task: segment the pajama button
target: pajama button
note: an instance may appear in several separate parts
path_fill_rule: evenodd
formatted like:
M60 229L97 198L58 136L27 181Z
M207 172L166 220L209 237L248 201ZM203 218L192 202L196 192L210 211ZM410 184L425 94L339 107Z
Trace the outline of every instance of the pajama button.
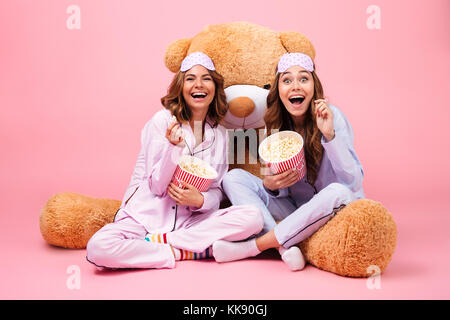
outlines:
M175 206L172 206L172 209L175 209Z

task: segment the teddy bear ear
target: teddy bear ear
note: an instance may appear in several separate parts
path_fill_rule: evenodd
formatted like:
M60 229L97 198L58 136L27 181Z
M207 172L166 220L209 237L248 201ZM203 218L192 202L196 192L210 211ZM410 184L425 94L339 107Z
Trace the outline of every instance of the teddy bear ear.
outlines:
M315 51L314 47L309 39L304 35L300 33L291 31L293 32L287 31L289 32L280 32L280 40L285 49L289 52L298 52L306 54L314 61L315 55Z
M191 43L192 38L183 38L170 43L167 49L165 54L164 61L166 66L170 71L174 73L178 72L181 66L182 61L186 56Z

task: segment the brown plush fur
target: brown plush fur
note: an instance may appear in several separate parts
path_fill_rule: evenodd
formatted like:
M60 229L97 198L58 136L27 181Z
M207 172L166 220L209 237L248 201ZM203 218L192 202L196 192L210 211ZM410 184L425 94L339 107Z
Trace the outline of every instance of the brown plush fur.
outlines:
M183 39L172 42L167 49L165 56L165 63L168 69L174 73L178 71L184 57L182 53L189 54L193 52L200 51L213 58L216 70L225 78L225 87L237 84L251 84L262 87L266 84L271 84L274 77L274 73L278 58L287 51L282 44L278 33L267 28L246 22L235 22L207 26L200 32L191 39Z
M280 56L286 52L301 52L310 55L313 60L315 56L314 47L305 36L297 32L285 32L279 33L260 26L244 22L237 22L208 26L193 38L177 40L170 44L165 55L165 62L168 69L174 72L178 70L185 55L195 51L201 51L213 58L217 70L225 78L225 87L235 84L248 84L262 87L266 84L271 84L274 78L275 67ZM307 260L317 267L343 276L360 277L368 277L367 266L376 265L383 271L391 260L395 248L397 235L395 222L390 214L380 203L366 199L353 202L343 209L332 219L312 236L300 244L302 250ZM67 248L85 248L88 241L93 234L104 225L111 222L120 204L119 200L97 199L73 193L60 193L50 198L41 213L40 222L42 236L50 244ZM255 165L248 164L229 166L242 168L260 177L259 163ZM224 201L222 207L230 205Z
M309 238L301 243L300 247L308 262L321 269L345 276L356 277L367 277L373 274L366 269L372 265L378 266L383 272L391 260L396 244L397 234L396 225L390 213L378 202L367 199L361 199L351 203L338 212L336 216Z
M115 214L120 206L121 201L106 199L98 199L75 193L67 192L56 194L50 198L41 212L40 219L40 228L43 238L50 244L66 248L85 248L88 241L94 233L106 224L112 222Z

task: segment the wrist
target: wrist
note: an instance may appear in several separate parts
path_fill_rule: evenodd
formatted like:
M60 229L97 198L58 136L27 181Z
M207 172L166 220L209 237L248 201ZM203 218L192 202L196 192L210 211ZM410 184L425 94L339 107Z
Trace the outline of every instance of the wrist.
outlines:
M266 184L266 180L264 178L263 183L263 185L268 191L275 192L278 190L277 188L273 189Z
M201 208L203 206L204 202L204 197L200 192L200 195L198 199L196 207L199 208Z
M330 133L323 134L324 138L325 138L326 142L329 142L334 139L335 135L335 131L334 130Z
M271 191L272 191L271 188L268 187L266 183L266 179L263 179L263 186L267 189Z

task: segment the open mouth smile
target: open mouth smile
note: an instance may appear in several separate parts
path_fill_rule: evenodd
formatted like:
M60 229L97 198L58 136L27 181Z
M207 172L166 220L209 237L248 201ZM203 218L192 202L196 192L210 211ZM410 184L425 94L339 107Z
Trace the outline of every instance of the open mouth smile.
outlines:
M289 101L295 106L300 106L303 102L305 99L305 97L301 95L296 95L291 97L290 96Z
M195 101L202 101L207 97L207 93L201 92L195 92L197 93L192 93L191 96L194 100Z

